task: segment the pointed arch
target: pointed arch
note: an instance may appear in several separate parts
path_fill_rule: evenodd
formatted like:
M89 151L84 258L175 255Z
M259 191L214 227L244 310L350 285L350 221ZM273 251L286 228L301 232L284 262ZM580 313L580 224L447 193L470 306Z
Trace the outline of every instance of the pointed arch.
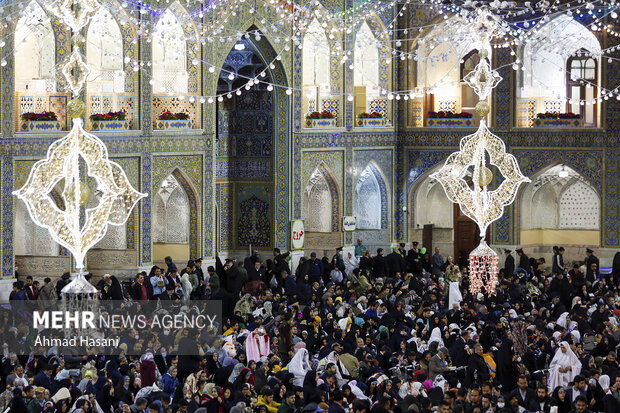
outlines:
M303 193L302 206L302 216L305 221L306 232L338 232L340 227L340 198L338 185L329 167L322 161L315 169L309 178Z
M531 176L532 183L526 186L518 198L519 218L520 230L524 231L532 229L567 229L600 230L600 195L588 179L571 167L560 163L556 162L540 169ZM560 176L560 171L566 172L566 176Z
M601 62L601 44L591 30L575 19L564 14L559 14L547 22L539 25L530 39L519 47L518 56L523 62L523 70L518 72L517 83L517 102L523 114L519 120L520 126L532 126L536 113L553 112L572 112L580 114L586 126L596 126L598 122L598 105L581 105L580 101L592 101L600 96Z
M453 204L447 197L443 188L439 182L427 175L414 189L412 196L413 226L414 229L421 229L427 224L432 224L437 228L452 228L453 224ZM434 170L439 168L432 168Z
M200 207L198 193L185 173L180 168L175 168L170 174L159 183L153 201L153 238L154 242L189 244L190 257L199 257L199 243L197 230Z
M379 50L377 46L377 40L368 23L364 21L356 32L354 48L354 86L359 87L366 87L366 97L372 96L376 97L380 95L381 89L380 74L379 76L381 62Z
M330 76L330 67L331 53L325 53L330 50L330 43L324 29L315 16L308 26L303 36L302 45L302 85L309 86L319 87L321 94L329 95L331 87Z
M91 72L88 77L87 82L90 94L95 93L123 93L125 84L123 66L124 57L123 54L123 38L120 27L111 12L107 8L103 7L95 14L88 27L86 39L86 60Z
M161 93L163 87L165 91L171 91L178 94L187 93L198 93L200 89L200 51L198 30L188 11L176 0L161 15L155 25L153 36L152 58L153 62L153 93Z
M386 184L386 180L381 171L374 161L371 161L362 172L355 187L355 195L354 214L357 218L357 229L385 229L388 227L389 205L389 192Z
M26 7L23 15L18 21L14 32L15 40L15 72L16 92L43 93L49 90L53 91L55 87L54 73L55 59L55 37L50 18L40 5L33 0Z
M373 40L378 53L378 88L387 90L390 89L391 81L391 65L392 57L391 40L388 32L380 17L375 13L370 13L360 26L356 32L356 44L357 42L357 34L360 28L366 25L370 30L374 38Z

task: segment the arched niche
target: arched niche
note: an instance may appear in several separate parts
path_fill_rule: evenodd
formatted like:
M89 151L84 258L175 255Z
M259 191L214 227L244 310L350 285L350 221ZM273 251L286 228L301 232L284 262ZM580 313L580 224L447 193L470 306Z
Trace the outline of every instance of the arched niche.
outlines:
M412 89L418 90L418 95L411 104L417 112L414 126L423 126L429 112L447 111L456 112L468 111L473 113L476 118L473 108L477 102L477 98L470 88L463 80L463 76L479 58L480 51L485 47L490 60L492 56L492 48L481 44L473 26L459 16L455 16L448 19L438 22L419 36L413 43L414 48L410 51L417 56L416 61L410 60L414 74Z
M319 91L322 96L328 96L330 92L330 44L325 30L315 17L308 26L304 34L302 44L302 82L304 87L316 87L320 89Z
M438 228L452 228L453 224L453 203L448 199L442 186L438 181L430 177L426 177L417 187L412 198L414 202L413 209L413 226L415 230L422 229L424 225L431 224Z
M173 175L169 175L163 181L154 198L153 219L153 240L155 243L178 244L189 244L189 217L190 211L188 195Z
M598 245L600 237L601 204L599 193L585 177L569 166L557 164L543 169L529 178L533 181L525 186L518 198L518 204L521 245Z
M579 100L591 101L599 96L599 90L601 46L596 36L586 27L576 20L564 14L560 14L537 28L533 36L518 49L519 57L523 62L523 70L518 71L517 82L517 101L519 116L517 120L518 126L526 127L532 126L537 113L554 112L564 113L568 111L582 115L586 126L595 126L598 122L598 108L596 104L580 105ZM579 70L583 61L584 70Z
M202 68L198 30L187 10L183 7L179 1L175 1L161 14L155 25L152 38L152 77L153 105L152 116L157 128L162 128L166 125L157 122L159 116L166 111L177 113L181 112L189 115L193 128L201 127L198 111L201 76L200 75Z
M379 51L376 38L366 21L364 21L358 30L355 37L354 54L354 86L357 88L364 88L365 92L367 98L376 97L380 96L379 66L380 64Z
M18 20L15 30L15 81L16 93L43 94L55 91L54 69L55 63L55 38L50 19L46 13L36 1L31 1L24 10L23 16Z
M152 42L153 44L153 93L166 93L171 92L177 94L188 92L188 78L186 57L187 55L187 46L184 32L180 21L171 8L167 8L156 24Z
M160 182L154 182L155 187L152 203L153 218L152 225L152 234L154 246L154 256L157 261L172 253L165 253L170 249L183 259L199 257L199 223L200 205L198 193L185 173L177 167Z
M118 24L110 11L105 8L101 8L94 16L88 28L86 40L86 57L90 72L87 80L88 94L102 94L123 93L125 84L123 66L123 39L121 31Z
M391 69L392 53L390 37L381 20L376 14L372 13L355 29L355 38L350 46L353 51L354 110L356 115L366 112L379 112L383 118L389 119L390 113L390 105L386 94L391 88Z
M325 164L321 163L313 172L309 178L303 193L302 202L302 217L305 221L305 228L307 232L337 232L339 228L340 215L339 208L339 192L337 184L330 170Z
M375 230L386 229L388 226L389 204L389 194L387 188L386 182L379 169L373 162L370 162L362 172L355 187L355 191L354 214L357 218L357 230Z

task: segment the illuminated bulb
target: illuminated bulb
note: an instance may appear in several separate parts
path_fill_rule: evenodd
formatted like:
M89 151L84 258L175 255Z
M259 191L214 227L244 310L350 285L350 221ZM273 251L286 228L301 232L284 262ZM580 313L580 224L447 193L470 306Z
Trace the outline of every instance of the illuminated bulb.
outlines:
M269 91L273 91L273 85L269 84L267 87L268 92Z
M233 80L235 79L235 75L232 73L231 72L228 76L228 79L232 81Z
M292 90L290 88L286 90L286 94L290 96L292 94Z
M200 103L203 104L205 103L205 98L203 97L202 96L199 100ZM212 99L210 97L211 101L211 102L208 103L212 103Z
M566 171L564 165L560 171L559 170L558 176L561 178L567 178L569 175L568 171Z
M210 66L208 70L210 73L214 73L215 69L213 66Z
M354 98L352 95L349 95L347 98L348 101L351 102L355 99Z
M199 64L199 60L197 58L193 58L192 61L192 65L197 66Z
M208 101L209 104L212 104L214 101L212 97L209 97L207 101Z
M223 97L221 96L218 97L218 102L223 102Z

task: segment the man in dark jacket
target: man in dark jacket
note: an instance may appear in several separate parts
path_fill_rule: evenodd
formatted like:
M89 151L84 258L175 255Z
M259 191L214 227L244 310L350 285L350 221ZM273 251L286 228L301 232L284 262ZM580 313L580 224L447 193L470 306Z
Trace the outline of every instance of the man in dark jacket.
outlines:
M200 362L202 358L199 354L199 351L197 342L199 331L195 330L190 330L189 335L180 339L178 350L178 372L177 377L180 383L183 383L186 377L200 368Z
M401 267L401 257L398 248L395 246L393 246L393 251L386 258L388 269L388 277L394 278L397 272L402 275L403 271Z
M226 262L224 266L225 280L225 287L228 293L232 294L235 299L239 296L239 292L241 291L242 283L241 275L238 270L238 268L231 259L226 259Z
M308 271L309 279L311 283L319 282L324 270L322 261L319 259L317 259L316 252L312 252L310 256Z
M536 399L536 395L533 390L528 387L528 381L525 375L520 375L517 381L517 387L510 393L509 400L515 396L516 396L520 407L521 406L527 408L531 402L531 401Z
M506 277L507 277L511 276L514 272L515 268L515 263L514 258L511 254L511 250L507 249L504 250L506 256L505 260L504 269L504 273Z
M524 253L522 248L520 248L516 250L516 251L519 257L519 267L524 269L529 277L532 272L531 269L531 265L529 261L529 257Z
M418 242L412 242L412 249L409 250L407 254L407 271L415 275L420 275L422 272L422 257L418 248Z
M599 259L593 254L593 250L587 247L586 252L587 256L585 260L586 274L586 279L591 282L595 282L595 272L592 265L595 264L597 270L600 265Z
M246 259L246 265L250 265L250 267L246 268L248 280L248 282L259 281L265 281L266 277L265 269L262 266L260 260L257 260L253 262L249 262L248 263Z
M285 294L291 302L294 302L296 297L297 291L297 285L293 277L289 275L286 271L282 271L281 274L283 281L283 286Z
M565 273L565 268L563 258L564 251L565 251L563 247L558 247L557 252L553 257L552 269L552 273L555 274Z
M388 274L388 270L386 257L383 255L385 251L381 248L377 248L377 255L374 259L374 269L373 274L375 278L384 277Z
M482 383L488 381L490 378L490 373L489 368L483 356L483 350L482 345L476 344L474 347L474 352L469 359L467 371L467 376L465 382L465 387L470 387L474 383Z
M56 286L56 292L58 297L60 298L62 289L69 283L70 276L70 272L65 272L64 274L63 272L61 279L57 281Z
M550 413L551 407L554 402L552 398L548 396L547 391L547 387L544 385L540 385L537 389L537 397L531 400L529 405L527 411L535 412Z
M51 376L53 372L53 369L51 365L45 365L33 379L33 385L36 386L43 387L51 391L52 387L53 381Z
M464 329L460 336L456 339L454 343L450 349L450 356L452 360L454 366L460 367L467 365L467 352L465 348L467 342L469 338L469 331Z
M136 282L132 286L132 298L137 301L150 300L153 296L153 288L151 283L146 283L144 277L144 273L139 273L136 278Z

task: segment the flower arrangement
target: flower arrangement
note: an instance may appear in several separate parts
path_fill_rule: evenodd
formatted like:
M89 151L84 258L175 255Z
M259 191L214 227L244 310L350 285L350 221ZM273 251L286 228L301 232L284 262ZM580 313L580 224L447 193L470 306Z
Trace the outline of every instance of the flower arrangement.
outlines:
M383 117L381 113L375 111L370 113L364 112L358 115L358 118L363 119L377 118L381 118Z
M306 119L334 119L336 115L326 110L322 112L315 111L306 116Z
M161 120L185 120L189 119L189 114L183 112L173 113L169 112L171 111L166 111L159 115L158 119Z
M109 112L104 114L93 114L90 116L90 120L95 121L102 121L121 120L125 120L126 118L126 113L123 111L113 112Z
M557 112L546 112L544 113L538 113L537 116L538 119L578 119L582 118L580 114L576 114L572 112L563 113Z
M462 112L458 113L450 111L441 111L437 112L432 111L428 112L428 117L431 118L472 118L474 114L467 112Z
M24 121L57 121L57 117L55 113L53 112L42 112L40 113L28 112L21 115L21 119Z

